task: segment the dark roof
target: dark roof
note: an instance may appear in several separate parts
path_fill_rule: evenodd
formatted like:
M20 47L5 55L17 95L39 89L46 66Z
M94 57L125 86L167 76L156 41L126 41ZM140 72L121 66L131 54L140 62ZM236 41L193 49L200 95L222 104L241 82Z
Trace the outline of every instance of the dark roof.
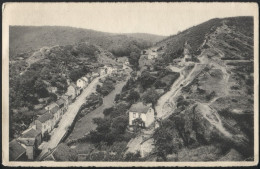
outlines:
M37 120L38 120L43 123L50 119L53 119L53 115L47 112L47 113L44 114L37 118Z
M26 152L26 149L22 146L15 140L12 140L9 144L9 160L12 161L17 160L20 156Z
M50 111L50 113L54 114L60 109L58 108L60 107L57 106L53 107Z
M95 69L91 72L94 73L99 73L99 70L97 69Z
M143 113L147 113L147 112L151 106L149 105L145 105L141 102L139 102L137 103L132 105L129 111Z
M45 109L43 109L39 111L38 114L42 115L46 113L47 112L49 111Z
M26 133L22 135L22 138L34 138L41 133L40 132L40 131L33 129L30 130L26 132Z
M62 103L64 105L66 101L62 98L58 100L57 101L56 103L60 106L62 106Z

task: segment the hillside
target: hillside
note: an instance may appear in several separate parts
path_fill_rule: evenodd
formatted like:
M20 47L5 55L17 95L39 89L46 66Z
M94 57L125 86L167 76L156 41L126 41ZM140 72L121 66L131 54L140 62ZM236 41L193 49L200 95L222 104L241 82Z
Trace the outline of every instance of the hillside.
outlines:
M69 27L55 26L10 26L9 30L10 38L10 57L14 56L20 53L28 52L29 50L33 50L38 49L45 46L50 47L56 45L66 45L73 44L78 42L85 41L98 45L105 49L112 49L112 46L118 45L122 43L128 43L133 41L137 41L140 43L145 43L146 45L150 45L164 38L163 36L159 36L150 34L115 34L102 32L86 29Z
M202 45L207 38L207 36L215 31L217 27L221 26L224 20L226 24L229 28L230 26L231 30L240 32L243 35L245 35L252 38L254 25L253 24L253 18L251 17L237 17L233 18L228 18L222 19L216 18L192 27L184 31L179 33L176 35L171 36L157 43L157 46L164 46L166 47L165 56L168 57L175 57L173 54L179 50L183 50L183 48L186 41L190 44L190 53L193 55L199 55L201 52L200 46ZM248 41L246 42L252 45L254 41Z
M155 148L153 152L158 152L165 150L164 154L160 153L157 159L171 161L224 161L228 159L233 160L253 159L253 147L254 137L253 133L254 101L253 102L254 94L253 89L254 79L253 74L254 70L253 63L254 58L253 51L253 17L236 17L234 18L214 19L188 29L174 36L168 38L158 43L156 47L165 46L160 52L162 53L156 62L154 69L168 65L179 71L181 75L166 94L158 100L156 108L158 117L162 118L162 126L156 130L153 136L155 143ZM168 140L161 140L161 137L168 137Z
M123 143L124 157L135 157L135 161L228 161L253 160L254 130L253 126L254 112L254 94L253 89L254 79L253 74L254 70L253 63L253 22L252 17L237 17L235 18L214 19L188 29L177 35L168 38L147 49L139 60L139 69L132 73L132 77L115 100L117 104L110 109L103 112L106 118L98 124L97 130L88 136L90 140L80 144L95 144L101 141L113 146L119 145L117 138ZM136 126L134 134L123 127L119 137L108 137L115 131L112 124L113 120L120 117L128 118L126 113L130 106L136 102L152 103L160 126L156 130L153 125L144 129ZM130 103L120 111L115 111L119 104ZM104 150L109 152L109 146ZM125 160L120 155L119 160ZM108 119L108 124L103 123ZM128 125L124 123L122 127ZM142 152L142 156L137 152Z

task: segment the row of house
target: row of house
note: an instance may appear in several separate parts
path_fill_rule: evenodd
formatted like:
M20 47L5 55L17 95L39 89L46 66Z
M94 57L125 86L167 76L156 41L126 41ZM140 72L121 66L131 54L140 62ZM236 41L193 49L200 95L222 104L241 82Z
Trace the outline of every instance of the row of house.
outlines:
M29 128L23 132L21 136L15 140L12 140L9 144L9 160L11 161L30 160L34 160L36 156L36 153L40 144L42 143L42 139L43 139L46 133L50 133L55 127L55 126L60 120L63 114L67 111L69 103L68 96L65 95L61 97L54 103L52 103L43 109L39 111L40 116L32 122Z
M112 74L117 71L117 67L107 66L101 67L103 68L96 69L84 76L77 80L76 83L77 84L69 82L69 86L66 94L62 96L54 103L49 104L44 108L38 112L39 116L31 124L29 128L23 132L21 136L17 139L12 140L9 144L9 161L19 161L34 160L39 146L42 142L43 138L54 129L59 122L66 111L67 111L69 104L71 104L84 88L86 88L93 79L99 76L102 76L106 74Z

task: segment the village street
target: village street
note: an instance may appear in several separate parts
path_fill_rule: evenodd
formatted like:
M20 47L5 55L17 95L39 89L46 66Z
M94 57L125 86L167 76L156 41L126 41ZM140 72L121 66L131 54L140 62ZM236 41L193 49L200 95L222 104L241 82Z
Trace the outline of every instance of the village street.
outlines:
M104 116L103 112L104 110L105 109L113 106L114 104L114 100L116 95L120 93L122 90L122 89L127 82L130 77L130 72L133 71L129 68L128 72L126 69L126 71L128 74L126 79L122 81L120 81L115 85L115 89L113 91L103 98L103 104L94 110L87 114L83 117L76 123L74 128L69 137L69 139L78 139L85 135L90 134L88 133L92 130L95 130L97 125L93 122L93 119L96 118L100 117L103 118Z
M52 149L56 147L59 143L67 131L69 127L73 122L73 121L77 114L79 110L81 105L85 102L86 97L88 96L95 91L96 91L96 86L98 83L100 78L105 77L103 76L102 76L95 79L90 83L86 89L84 89L81 95L79 95L73 103L69 105L67 112L63 115L58 125L58 128L54 129L51 133L51 138L48 142L44 142L40 145L39 149L43 150L42 151L38 158L39 159L41 159L42 156L47 153L49 149Z

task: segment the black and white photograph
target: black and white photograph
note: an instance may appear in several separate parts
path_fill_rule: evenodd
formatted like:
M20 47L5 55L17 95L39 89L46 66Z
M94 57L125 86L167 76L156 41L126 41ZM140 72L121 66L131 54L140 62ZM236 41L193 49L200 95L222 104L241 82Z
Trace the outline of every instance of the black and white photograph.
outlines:
M213 2L205 3L186 2L156 3L134 2L122 3L91 3L5 3L2 7L3 23L2 84L2 128L2 161L5 166L250 166L257 165L259 160L258 143L258 79L258 5L254 3L217 3Z

